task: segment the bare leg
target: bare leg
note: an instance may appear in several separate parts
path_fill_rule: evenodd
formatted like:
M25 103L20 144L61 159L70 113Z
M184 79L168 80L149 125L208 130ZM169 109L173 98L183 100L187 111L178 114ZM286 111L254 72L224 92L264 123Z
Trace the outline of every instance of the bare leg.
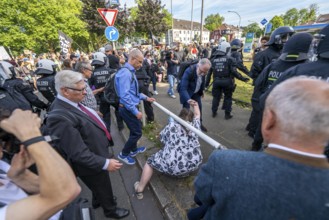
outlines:
M148 164L146 163L144 166L141 178L137 188L137 192L143 192L146 186L150 180L152 176L153 172L153 168Z

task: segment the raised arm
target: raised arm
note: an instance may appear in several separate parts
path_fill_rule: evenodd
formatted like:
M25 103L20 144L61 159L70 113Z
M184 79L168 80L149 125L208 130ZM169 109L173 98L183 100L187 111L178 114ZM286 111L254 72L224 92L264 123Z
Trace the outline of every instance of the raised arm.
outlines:
M81 189L70 167L54 149L45 141L41 141L29 145L26 150L35 161L38 169L39 177L39 194L34 195L10 204L7 208L6 219L47 219L64 207L78 195ZM15 110L9 118L2 121L0 125L6 131L13 134L22 142L42 135L41 134L39 129L40 125L40 120L37 115L29 111Z

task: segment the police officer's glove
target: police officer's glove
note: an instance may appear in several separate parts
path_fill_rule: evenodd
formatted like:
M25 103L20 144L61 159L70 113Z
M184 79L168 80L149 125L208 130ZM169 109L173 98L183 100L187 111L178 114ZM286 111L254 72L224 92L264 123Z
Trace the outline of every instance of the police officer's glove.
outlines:
M241 80L244 82L248 82L250 79L246 77L245 77Z

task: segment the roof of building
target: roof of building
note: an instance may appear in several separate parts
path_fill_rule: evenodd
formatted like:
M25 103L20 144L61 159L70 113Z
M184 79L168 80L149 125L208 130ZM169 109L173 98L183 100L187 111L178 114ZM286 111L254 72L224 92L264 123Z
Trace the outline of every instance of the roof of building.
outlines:
M329 14L322 14L324 15L319 15L316 21L316 23L329 23Z
M179 19L175 19L175 17L173 23L174 29L191 30L191 21ZM197 22L194 22L193 20L193 28L195 31L199 31L201 27L201 23ZM204 27L203 26L203 31L210 31Z
M229 29L233 31L238 31L238 27L234 26L235 25L231 25L224 23L218 28L216 29L219 30L228 30ZM242 29L241 26L240 29Z

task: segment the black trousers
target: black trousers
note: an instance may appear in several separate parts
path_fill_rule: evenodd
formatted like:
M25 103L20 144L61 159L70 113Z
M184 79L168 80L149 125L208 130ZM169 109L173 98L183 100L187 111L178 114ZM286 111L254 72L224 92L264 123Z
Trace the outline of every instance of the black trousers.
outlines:
M104 211L105 215L110 213L116 210L116 205L114 200L113 199L113 193L110 179L108 171L101 171L101 172L94 175L83 176L79 176L80 178L91 191L92 191L93 199L96 199L100 204Z
M223 110L224 108L225 112L231 112L232 110L232 98L234 90L234 83L232 79L230 78L225 79L215 80L213 84L212 95L213 95L212 106L212 112L215 113L217 112L221 97L224 92Z

